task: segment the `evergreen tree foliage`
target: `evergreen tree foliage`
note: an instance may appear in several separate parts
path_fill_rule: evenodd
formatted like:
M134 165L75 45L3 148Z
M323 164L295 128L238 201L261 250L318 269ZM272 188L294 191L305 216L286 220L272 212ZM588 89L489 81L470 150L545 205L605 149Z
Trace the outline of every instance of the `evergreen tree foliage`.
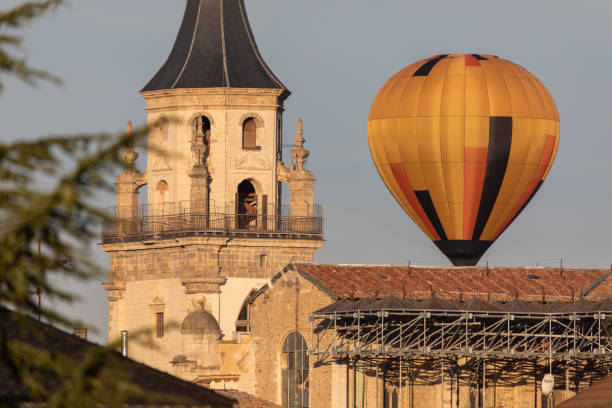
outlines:
M6 33L11 29L18 29L27 23L64 3L64 0L47 0L45 1L35 1L25 2L5 12L0 11L0 74L5 74L16 75L22 80L32 85L36 84L37 80L46 80L58 83L62 82L58 77L49 73L30 67L24 59L15 56L10 53L10 49L14 49L22 45L22 36ZM0 91L2 88L2 82L0 79Z
M102 272L91 259L91 245L99 239L99 226L106 216L97 205L100 194L114 189L109 176L127 168L132 165L121 161L120 152L129 147L147 132L144 128L131 133L59 136L42 137L35 140L5 143L0 140L0 320L9 309L33 316L41 316L43 320L70 326L75 322L49 309L39 309L34 292L42 290L47 300L74 301L74 295L50 283L49 276L58 275L87 280ZM34 401L44 402L52 407L121 406L124 392L139 393L124 379L125 375L114 370L112 362L116 359L113 347L94 349L92 353L76 361L15 342L0 329L0 364L9 368L18 381L26 386ZM56 76L29 66L25 60L12 54L23 43L20 31L23 26L63 5L64 0L27 1L7 11L0 11L0 91L7 75L15 76L33 86L42 81L61 82ZM53 378L59 386L50 391L43 383L42 377ZM0 406L10 406L9 402L0 400Z

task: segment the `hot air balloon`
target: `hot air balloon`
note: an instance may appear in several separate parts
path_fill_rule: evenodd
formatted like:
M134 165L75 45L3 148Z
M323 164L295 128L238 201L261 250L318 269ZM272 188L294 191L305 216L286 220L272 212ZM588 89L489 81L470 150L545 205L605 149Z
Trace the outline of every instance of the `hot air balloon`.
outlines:
M543 183L552 165L559 143L559 116L553 99L543 84L531 73L519 65L492 55L472 54L446 54L432 57L407 66L388 80L375 97L369 115L368 132L371 155L384 182L402 207L454 265L475 266L483 254L525 207Z

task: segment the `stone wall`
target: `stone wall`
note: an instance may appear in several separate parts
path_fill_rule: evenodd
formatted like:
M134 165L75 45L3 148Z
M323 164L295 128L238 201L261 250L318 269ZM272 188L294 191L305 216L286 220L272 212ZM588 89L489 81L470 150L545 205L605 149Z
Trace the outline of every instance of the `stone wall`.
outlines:
M282 344L290 333L295 331L295 305L296 293L295 286L288 286L297 279L297 274L290 271L274 282L273 286L255 299L250 309L251 333L251 341L253 349L255 362L255 395L273 402L281 404L280 378L281 374L280 361ZM331 301L330 297L305 279L299 276L299 297L298 330L304 337L310 350L312 345L308 315L313 311L328 305ZM331 366L314 367L311 359L309 372L311 407L330 407L332 389Z
M135 340L130 342L130 357L164 371L170 372L189 380L194 380L192 370L169 363L173 358L185 352L179 326L190 310L194 310L201 302L220 324L224 341L234 341L236 337L236 321L241 308L251 291L258 289L287 264L293 261L312 262L315 250L324 242L317 241L245 238L197 237L147 242L108 244L102 246L111 258L109 281L103 285L108 290L109 306L109 341L115 341L120 338L121 331L128 330L131 336L141 333L148 335L144 342ZM154 314L151 310L151 303L156 297L166 305L164 316L168 328L161 340L151 337L154 326Z
M161 139L159 130L154 129L149 137L150 151L147 168L149 204L156 204L155 187L160 180L167 182L169 189L167 201L178 202L190 199L190 189L191 181L188 174L192 164L191 151L191 138L194 131L194 120L199 116L205 115L211 122L211 145L208 166L212 181L210 186L212 204L220 206L219 211L224 212L226 204L232 203L239 183L246 179L252 180L258 196L267 195L270 210L276 208L277 186L277 162L279 122L283 107L282 90L272 89L252 89L215 88L211 89L178 89L149 92L144 95L147 102L148 122L150 126L162 119L169 119L168 128L162 131ZM242 149L242 126L244 119L254 117L257 125L257 144L259 149ZM167 160L158 160L156 150L167 151Z
M541 393L541 379L548 371L546 360L540 359L535 366L533 360L488 360L485 364L485 387L482 386L482 364L477 371L478 360L462 358L457 360L446 358L443 363L435 357L402 360L402 374L401 385L398 377L399 361L395 360L390 366L385 359L379 360L378 369L375 364L351 359L347 366L346 359L336 361L329 359L318 361L316 356L310 356L310 407L355 408L391 408L394 398L399 408L464 408L483 407L482 398L484 393L485 408L498 408L521 407L543 408L545 401ZM250 382L245 390L270 401L281 403L280 367L281 347L287 335L295 330L295 318L296 298L295 286L290 285L297 277L300 285L299 298L299 330L312 350L319 337L326 338L332 333L324 331L312 335L308 315L330 304L333 300L319 288L290 269L254 300L250 310L251 336L251 366L254 370L254 388ZM603 373L611 368L601 363L585 362L579 368L581 379L579 383L575 382L574 372L579 367L567 366L569 382L565 388L565 363L557 362L554 371L556 382L554 396L556 404L573 396L579 390L589 386L597 377L594 372ZM443 383L439 375L444 372Z
M295 240L285 239L199 237L162 240L144 243L140 242L102 245L102 249L110 255L109 282L122 282L142 280L164 279L170 277L176 277L186 280L203 280L212 279L211 283L218 283L217 278L224 277L259 278L268 279L290 262L312 262L315 250L323 246L323 241Z

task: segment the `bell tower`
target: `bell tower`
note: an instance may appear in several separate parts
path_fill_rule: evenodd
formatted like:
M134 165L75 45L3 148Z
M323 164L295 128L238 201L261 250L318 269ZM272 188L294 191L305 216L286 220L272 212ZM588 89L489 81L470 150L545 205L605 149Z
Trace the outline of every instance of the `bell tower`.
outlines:
M218 323L218 339L230 341L248 333L248 315L244 309L244 300L289 262L313 262L315 251L323 245L323 220L320 207L314 203L314 176L305 166L309 152L305 148L301 119L291 153L293 164L285 165L282 160L282 117L285 99L291 94L265 63L258 50L247 18L243 0L187 0L185 14L174 46L166 62L140 92L146 101L147 120L150 130L147 140L147 164L145 173L127 170L117 178L117 206L111 210L115 220L104 225L102 248L111 259L108 282L104 284L109 298L109 340L118 339L122 331L133 333L148 329L154 332L149 344L130 342L130 357L187 379L202 381L224 375L218 371L223 362L196 354L182 327L190 327L188 335L193 336L194 324L185 324L185 318L197 312ZM289 203L281 202L281 184L289 186ZM138 204L139 188L147 185L146 204ZM129 149L124 155L125 160L135 162L139 155Z

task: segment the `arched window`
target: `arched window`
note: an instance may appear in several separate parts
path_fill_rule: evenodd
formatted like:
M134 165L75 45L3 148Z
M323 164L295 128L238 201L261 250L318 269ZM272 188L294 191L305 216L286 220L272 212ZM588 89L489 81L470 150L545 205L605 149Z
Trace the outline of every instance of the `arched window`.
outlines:
M238 190L236 194L235 211L237 218L237 228L243 229L255 226L257 217L257 195L253 184L248 180L243 180L238 186Z
M167 182L163 180L159 180L156 186L156 205L158 206L162 206L163 208L164 203L168 202L169 190Z
M238 214L243 215L257 215L257 197L255 189L252 183L248 180L243 180L238 187Z
M247 118L243 123L243 149L252 149L256 150L260 148L257 145L257 126L254 118Z
M247 297L242 306L237 319L236 324L236 332L250 332L250 306L251 298L256 292L256 290L252 290Z
M281 365L282 371L282 401L283 407L309 407L309 366L308 347L306 342L301 334L294 332L287 336L283 344L282 349ZM294 404L297 400L297 405Z

